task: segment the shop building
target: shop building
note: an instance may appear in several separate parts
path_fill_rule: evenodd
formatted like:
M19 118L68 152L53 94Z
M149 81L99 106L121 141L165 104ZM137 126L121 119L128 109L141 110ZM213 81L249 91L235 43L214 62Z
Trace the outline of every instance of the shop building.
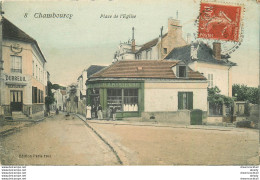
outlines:
M190 118L190 111L194 109L200 109L207 114L207 80L201 73L193 71L181 61L149 60L142 60L138 61L134 60L117 61L108 67L91 76L86 83L88 88L87 91L87 95L88 103L93 106L101 105L103 109L103 116L108 118L110 109L114 106L117 110L117 118L132 117L141 117L143 121L155 118L158 120L169 121L177 121L185 124L189 124Z
M1 26L2 31L1 38L2 39L1 44L2 50L1 57L3 61L2 64L3 69L1 72L1 95L0 93L1 109L5 116L11 116L15 119L15 115L26 118L37 116L43 116L44 112L44 103L46 91L47 83L47 78L48 74L45 68L46 61L44 56L41 50L38 45L37 41L35 40L13 24L3 16Z

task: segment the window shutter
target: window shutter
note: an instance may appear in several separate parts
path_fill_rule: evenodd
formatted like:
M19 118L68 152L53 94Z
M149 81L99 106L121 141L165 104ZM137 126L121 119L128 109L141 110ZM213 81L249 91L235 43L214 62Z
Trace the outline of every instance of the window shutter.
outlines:
M183 92L178 92L178 109L183 109Z
M189 110L193 109L193 92L189 92L187 93L188 97L188 108Z

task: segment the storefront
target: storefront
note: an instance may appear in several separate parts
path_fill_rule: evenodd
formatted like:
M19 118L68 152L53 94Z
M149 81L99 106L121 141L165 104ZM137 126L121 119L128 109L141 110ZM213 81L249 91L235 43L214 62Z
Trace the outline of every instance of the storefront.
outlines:
M144 95L144 84L142 81L136 82L127 81L109 82L105 81L103 82L93 83L89 82L88 85L87 95L88 102L92 107L96 107L100 104L102 106L104 118L110 116L109 112L114 106L117 111L117 118L126 117L136 117L141 116L141 112L143 112L144 108L143 93Z

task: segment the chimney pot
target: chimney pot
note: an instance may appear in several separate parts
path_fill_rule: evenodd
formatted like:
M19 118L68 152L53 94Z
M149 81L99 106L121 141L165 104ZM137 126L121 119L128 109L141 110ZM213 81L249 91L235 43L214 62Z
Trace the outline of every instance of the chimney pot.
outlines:
M217 42L214 42L213 45L213 53L214 57L218 60L221 60L221 43Z

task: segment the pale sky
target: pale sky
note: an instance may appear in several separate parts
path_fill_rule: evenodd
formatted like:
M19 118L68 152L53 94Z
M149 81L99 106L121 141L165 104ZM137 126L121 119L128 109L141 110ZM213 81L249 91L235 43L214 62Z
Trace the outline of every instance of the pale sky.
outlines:
M199 13L199 0L172 0L150 1L144 0L140 1L134 0L130 1L118 0L87 0L85 1L72 1L30 2L20 1L18 2L4 1L3 8L5 17L37 41L47 61L47 70L51 73L51 82L66 85L76 81L82 70L92 64L109 65L112 61L114 52L117 50L120 41L124 42L131 38L131 28L134 26L136 30L135 33L136 44L140 45L159 36L160 32L160 27L164 25L164 33L167 33L167 21L169 17L176 17L176 10L183 26L183 37L185 38L187 33L195 34L198 28L193 24ZM249 86L258 86L259 82L259 6L253 0L249 1L243 1L239 1L245 5L244 20L244 38L242 44L237 51L231 54L231 61L235 62L239 65L233 68L233 83L245 84ZM73 15L71 19L35 18L34 13L40 13L44 14L51 13L64 13ZM116 14L132 14L137 16L133 19L112 18L108 19L100 18L101 14L115 15ZM26 19L24 16L25 13L29 13ZM239 2L234 0L228 1Z

